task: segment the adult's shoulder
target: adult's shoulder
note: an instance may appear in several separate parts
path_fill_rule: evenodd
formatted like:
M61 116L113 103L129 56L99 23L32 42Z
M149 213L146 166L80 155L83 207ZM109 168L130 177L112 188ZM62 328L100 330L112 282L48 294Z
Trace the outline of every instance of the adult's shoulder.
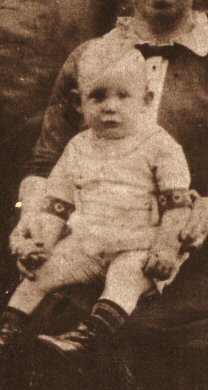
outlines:
M78 45L68 56L63 66L63 69L64 67L66 71L67 69L70 65L73 62L78 64L80 60L86 51L94 50L92 49L97 46L99 47L100 42L102 41L102 37L97 37L99 38L94 38L87 40L84 42Z

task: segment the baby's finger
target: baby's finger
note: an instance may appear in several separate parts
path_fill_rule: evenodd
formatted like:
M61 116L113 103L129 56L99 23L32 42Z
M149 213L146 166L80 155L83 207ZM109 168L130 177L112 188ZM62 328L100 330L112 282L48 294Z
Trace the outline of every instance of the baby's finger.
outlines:
M29 257L29 259L34 260L32 261L37 262L39 259L39 255L35 254L31 254Z
M155 276L155 271L158 267L159 266L158 261L154 261L156 260L152 261L149 261L151 262L147 263L146 267L143 269L144 275L150 278L156 277Z
M47 261L48 258L46 254L45 253L41 253L39 256L39 260L43 263L43 262Z
M44 244L44 242L39 240L40 241L34 240L34 244L38 247L43 248Z
M165 280L169 278L171 274L171 270L165 267L161 267L159 268L154 270L153 278L157 278L155 279L160 280L162 281Z
M198 208L193 210L190 216L190 217L182 230L181 235L183 239L187 239L190 236L197 226L201 225L203 220L204 220L204 211Z
M32 247L27 247L29 248L25 248L25 251L24 249L22 259L27 259L28 257L35 256L41 256L45 254L45 253L42 248Z
M47 259L46 255L44 254L46 253L42 253L42 254L35 255L35 254L30 256L29 259L33 261L34 261L34 266L40 265L44 263Z
M207 233L203 233L198 237L190 244L190 248L195 248L197 249L201 247L205 241L207 237Z
M179 236L180 236L181 241L185 241L190 240L191 237L194 230L195 230L196 222L195 220L190 220L185 226L182 230Z
M191 248L201 246L202 244L205 240L207 236L207 234L205 231L205 227L202 225L197 225L199 226L195 226L191 233L188 237L187 240L183 242L183 248L185 245L185 248Z
M39 252L31 252L30 258L33 258L34 260L45 259L47 258L47 256L45 252L46 251L43 251Z
M207 220L206 222L202 216L194 225L192 232L192 238L197 238L195 237L199 236L207 230Z
M178 256L177 258L177 262L180 266L181 265L190 257L190 253L188 252L184 252Z
M28 270L27 269L22 263L21 260L18 260L16 264L18 269L20 273L28 279L32 281L33 280L35 280L35 274L32 272Z

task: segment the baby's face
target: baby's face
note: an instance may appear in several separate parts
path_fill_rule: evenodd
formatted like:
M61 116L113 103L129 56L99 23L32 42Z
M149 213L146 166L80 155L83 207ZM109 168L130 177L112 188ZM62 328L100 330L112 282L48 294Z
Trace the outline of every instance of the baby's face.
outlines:
M104 77L98 81L94 83L89 92L83 96L82 103L83 111L88 127L93 128L98 138L117 139L122 138L134 134L138 129L138 123L139 115L143 112L145 104L144 101L144 95L145 93L143 84L140 89L137 83L135 83L130 79L119 73L113 75Z

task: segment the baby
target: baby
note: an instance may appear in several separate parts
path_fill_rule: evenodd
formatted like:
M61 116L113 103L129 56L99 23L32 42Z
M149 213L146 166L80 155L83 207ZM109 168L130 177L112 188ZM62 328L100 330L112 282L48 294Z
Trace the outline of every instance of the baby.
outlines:
M47 195L43 202L42 212L45 233L44 248L49 258L36 272L35 281L24 279L15 291L3 316L0 341L3 348L23 329L27 319L45 296L63 285L87 284L99 277L105 278L105 287L87 322L81 324L77 330L80 335L80 343L68 334L64 337L38 336L43 342L71 353L73 349L82 348L83 329L89 340L96 339L107 333L113 334L122 326L134 309L140 296L156 287L162 292L165 284L170 284L188 255L180 253L181 247L178 236L189 215L195 195L189 190L190 180L189 170L182 149L165 130L151 120L151 110L145 74L145 63L141 54L134 51L92 80L89 78L80 84L81 102L76 108L83 113L88 129L75 137L69 142L62 156L53 170L48 180ZM24 245L19 245L18 255L24 256ZM66 226L69 226L70 234L63 236ZM36 253L35 244L27 256Z

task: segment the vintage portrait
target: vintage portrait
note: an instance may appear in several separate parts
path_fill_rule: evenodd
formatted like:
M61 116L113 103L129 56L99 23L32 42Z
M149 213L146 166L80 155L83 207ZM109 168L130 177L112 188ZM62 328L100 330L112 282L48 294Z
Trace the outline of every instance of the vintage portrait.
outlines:
M0 390L208 390L208 93L208 0L0 0L0 288Z

